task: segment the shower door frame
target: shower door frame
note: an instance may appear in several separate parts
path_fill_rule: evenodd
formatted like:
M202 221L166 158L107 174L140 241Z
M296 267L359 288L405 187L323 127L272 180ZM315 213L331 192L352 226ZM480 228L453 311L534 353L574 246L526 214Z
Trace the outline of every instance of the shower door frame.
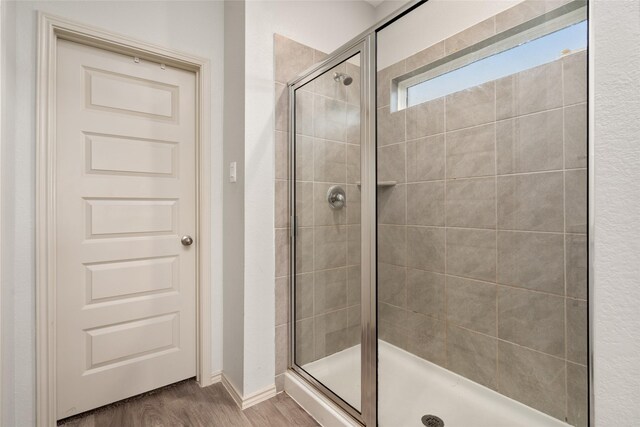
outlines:
M358 422L364 425L375 425L377 418L377 334L375 310L377 298L376 293L376 264L370 260L376 260L376 217L371 218L370 212L376 212L375 184L376 180L375 113L371 114L370 99L375 99L376 93L375 73L370 72L375 68L375 34L369 34L362 38L354 41L288 83L289 97L289 163L290 261L290 313L295 314L296 242L296 202L295 123L296 109L295 94L296 90L356 55L361 56L360 115L360 133L361 229L361 373L360 412L355 408L295 363L295 317L291 316L290 322L289 368L322 393ZM373 185L373 198L370 189Z
M429 0L411 0L403 6L334 51L324 60L306 70L288 82L289 110L288 138L290 239L290 317L288 369L322 394L356 421L365 426L377 426L378 417L377 300L377 139L377 33L424 4ZM359 52L362 56L361 65L361 132L360 136L361 160L361 367L361 412L359 412L326 386L295 364L295 318L291 317L295 312L295 245L296 241L295 176L295 90L353 56ZM594 362L594 309L595 245L594 237L595 226L594 95L594 55L592 12L593 0L586 0L588 34L587 55L587 279L587 323L588 333L587 385L588 427L595 427Z

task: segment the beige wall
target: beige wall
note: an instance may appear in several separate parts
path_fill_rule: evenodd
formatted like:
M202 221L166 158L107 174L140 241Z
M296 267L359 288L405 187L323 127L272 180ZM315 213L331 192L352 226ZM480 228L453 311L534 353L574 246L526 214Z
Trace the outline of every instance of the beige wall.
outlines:
M495 28L519 22L527 9L506 12L428 48L379 72L378 111L378 181L398 181L395 186L378 190L379 318L379 337L406 350L562 420L578 426L586 425L587 307L586 296L586 56L584 52L394 113L390 112L390 80L494 34Z

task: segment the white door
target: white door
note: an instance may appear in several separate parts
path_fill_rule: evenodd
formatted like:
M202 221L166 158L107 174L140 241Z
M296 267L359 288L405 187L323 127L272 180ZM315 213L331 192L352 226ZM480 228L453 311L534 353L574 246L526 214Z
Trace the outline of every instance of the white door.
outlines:
M196 74L154 63L67 41L59 41L56 78L56 283L57 419L63 418L194 376L196 372L196 241L191 247L181 244L182 235L196 236L195 127Z

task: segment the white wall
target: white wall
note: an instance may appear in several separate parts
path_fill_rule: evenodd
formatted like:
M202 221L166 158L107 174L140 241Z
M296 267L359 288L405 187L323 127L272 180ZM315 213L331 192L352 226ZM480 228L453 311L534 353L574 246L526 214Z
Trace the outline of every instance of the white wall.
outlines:
M1 44L0 48L1 62L0 68L1 84L0 92L1 114L0 120L1 128L1 141L6 141L12 137L13 129L13 109L9 100L13 99L14 93L15 65L15 4L3 1L0 4L1 21L0 26L0 36ZM13 325L13 296L6 279L12 269L10 265L1 265L0 278L0 320L2 328L0 332L0 369L2 373L2 381L0 385L0 425L13 425L13 411L8 410L11 406L6 394L13 390L14 384L13 355L5 354L4 349L13 347L13 328L8 326ZM0 164L0 181L3 185L0 189L0 207L5 208L5 188L11 176L9 165ZM0 159L6 158L7 150L7 145L3 142L0 148ZM2 224L0 230L1 242L7 235L8 230ZM4 215L0 210L0 219Z
M592 300L595 316L595 370L596 426L637 426L640 419L640 123L640 8L639 1L597 0L593 6L592 23L593 27L593 63L595 71L595 293Z
M245 126L245 80L244 76L245 64L244 50L245 46L245 1L226 2L224 7L225 25L224 55L225 83L224 115L224 145L223 152L225 172L228 172L229 163L233 161L237 163L237 182L232 183L225 179L223 185L224 207L224 232L223 239L224 249L223 260L224 264L223 317L223 353L225 377L239 393L243 393L244 363L244 266L244 164L245 148L244 144Z
M213 226L212 276L214 284L221 284L222 167L223 27L223 4L219 2L163 2L143 1L105 2L83 1L53 1L35 2L19 1L14 4L16 14L15 29L15 46L16 77L14 82L6 82L16 93L8 102L13 110L10 123L14 125L15 135L2 134L3 234L2 245L3 317L2 330L3 342L3 426L29 426L34 424L35 392L35 271L34 261L35 143L36 51L36 11L39 10L100 27L163 46L210 58L212 66L212 150L214 182L212 186ZM220 370L222 366L221 344L222 320L221 286L212 288L213 310L213 345L212 370Z
M274 382L274 237L274 133L274 79L273 34L277 33L325 52L331 52L373 24L375 17L374 10L369 4L359 1L257 1L246 2L246 78L245 185L245 370L244 389L245 395L265 387Z

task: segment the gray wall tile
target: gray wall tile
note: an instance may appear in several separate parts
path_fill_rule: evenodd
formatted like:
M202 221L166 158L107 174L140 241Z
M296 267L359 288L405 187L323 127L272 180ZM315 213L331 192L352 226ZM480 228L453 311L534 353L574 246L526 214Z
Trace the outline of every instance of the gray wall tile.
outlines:
M447 304L447 319L449 323L461 326L487 335L496 336L497 320L497 287L494 283L483 282L451 276L447 276L446 292Z
M562 232L564 228L563 207L563 172L549 172L534 174L498 177L498 228L503 229L538 231Z
M500 286L498 290L498 334L499 338L559 357L564 357L565 346L564 319L564 298L542 293Z
M361 263L361 235L360 224L356 225L347 225L347 265L357 265Z
M446 96L446 127L448 131L479 125L495 121L495 86L494 82L489 82L484 84L460 91Z
M300 227L297 231L296 246L295 251L296 249L296 273L304 273L313 271L314 265L314 260L313 256L314 250L314 232L312 227ZM288 230L283 230L282 234L282 238L287 240L287 258L288 256ZM277 268L275 272L279 272Z
M587 172L585 168L578 170L565 171L565 211L566 231L573 233L587 233Z
M587 52L584 51L567 56L563 60L564 90L564 99L565 105L569 105L577 103L586 102L587 98L587 76L586 53Z
M496 228L496 179L492 177L490 178L464 179L447 181L446 196L446 222L448 227L487 228Z
M355 106L347 103L347 134L346 138L347 143L360 145L361 115L361 111L359 106Z
M346 73L346 63L342 63L325 72L313 80L313 89L315 93L335 100L346 101L347 97L346 86L335 81L334 78L334 73Z
M409 311L403 309L386 303L378 302L378 315L379 327L378 334L379 338L391 344L399 347L403 349L407 349L408 337L408 328L407 324Z
M333 184L316 183L313 184L314 190L313 202L314 220L313 225L315 226L334 225L345 224L347 214L346 209L332 209L327 200L327 193L329 189Z
M275 205L274 226L277 228L285 228L289 226L288 197L288 181L280 180L276 180L275 183L274 195L275 197Z
M346 71L348 75L352 77L353 81L349 86L346 86L347 98L348 103L356 106L360 106L361 84L361 67L353 64L350 62L346 62ZM358 55L352 59L358 62L360 61L360 55Z
M444 216L445 208L445 186L443 181L435 181L433 182L425 182L407 185L407 197L406 202L407 208L407 224L414 225L437 226L445 226L445 220Z
M425 359L442 366L446 366L446 322L418 313L408 312L407 326L408 332L407 351L417 355Z
M377 72L377 106L381 107L390 105L391 89L391 81L392 79L401 75L405 72L405 61L403 60Z
M407 226L407 266L423 270L435 272L445 272L445 229L433 227L421 227Z
M587 367L571 363L567 363L567 422L576 427L587 427L588 423L588 394Z
M346 102L333 99L318 95L314 95L313 121L314 135L317 138L326 139L335 141L346 142Z
M437 135L435 136L407 142L407 180L410 182L423 181L440 180L445 178L445 152L444 135Z
M360 167L360 147L357 145L348 144L346 150L347 157L346 170L346 179L348 183L353 184L360 182L361 178Z
M275 271L276 277L281 277L289 275L289 243L288 234L289 234L287 229L275 229Z
M407 194L407 185L403 184L390 187L382 187L378 190L377 195L378 224L395 224L402 225L406 224L406 214L407 202L406 198Z
M347 297L348 305L353 306L351 305L360 304L361 300L361 265L356 265L347 267Z
M498 387L499 392L559 419L564 419L566 402L565 383L565 362L561 359L540 353L502 341L498 345L499 370L498 375L499 380Z
M275 81L285 84L303 70L313 65L314 60L313 53L313 49L282 36L275 34L274 39L275 73Z
M313 226L314 220L314 182L296 182L296 206L297 226L302 227ZM283 209L288 213L288 207L286 204Z
M498 271L497 279L498 283L562 295L564 294L564 236L560 234L498 231L498 257L497 261Z
M557 109L499 122L497 126L497 151L498 173L503 174L522 172L530 172L563 169L563 109Z
M492 230L481 230L459 229L449 228L447 231L447 238L446 247L447 253L446 266L448 274L488 281L495 281L496 275L496 232Z
M346 248L347 235L345 226L327 226L325 227L314 227L314 268L318 270L334 268L346 266Z
M378 265L378 301L399 307L406 307L407 286L406 267L379 262Z
M378 261L402 266L406 265L406 260L407 232L406 227L390 225L378 225Z
M312 181L314 177L314 142L313 138L300 135L296 135L295 144L295 157L296 175L295 179L298 181Z
M274 131L275 150L276 148L275 157L275 179L288 179L289 173L288 151L289 147L288 134L287 132Z
M406 139L411 140L424 137L442 133L444 132L445 113L444 112L444 98L439 98L434 100L416 105L406 109Z
M496 125L492 123L485 125L476 127L447 133L446 138L446 148L447 178L457 178L487 176L495 175L496 163Z
M566 315L567 355L567 359L574 362L586 365L588 361L587 318L587 302L579 300L566 299Z
M286 85L279 83L275 83L275 130L284 131L289 131L289 92Z
M314 177L316 181L340 183L346 182L346 166L347 162L346 149L347 145L343 143L335 142L324 140L316 139L314 143Z
M288 277L281 277L275 279L275 291L276 295L275 298L276 302L275 319L275 325L278 326L286 324L289 320L288 318L289 308L289 281Z
M576 168L587 168L587 113L586 104L582 103L564 109L564 123L565 145L565 168L569 169Z
M288 324L280 325L275 327L275 356L276 362L275 371L276 375L284 373L287 369L288 359Z
M295 291L296 305L295 309L296 321L313 316L314 312L314 277L313 273L297 274L296 276L295 285Z
M315 353L314 324L314 320L313 317L298 321L295 324L295 363L301 366L316 360Z
M399 183L405 182L405 143L397 144L378 148L378 154L377 177L378 181L395 181Z
M405 141L405 123L406 109L398 112L391 112L388 107L377 108L377 146L380 147Z
M348 326L347 309L342 309L337 311L314 317L315 358L321 358L327 356L347 348L347 332Z
M340 268L329 270L320 270L314 272L314 315L322 314L347 307L347 272L346 268Z
M453 326L448 326L447 333L447 349L448 359L447 368L471 380L490 388L497 389L497 339Z
M442 274L408 268L407 271L407 308L411 311L441 319L445 319L445 276Z
M558 60L548 63L496 81L497 120L558 108L563 105L562 84L562 65Z
M313 120L314 114L314 97L313 93L300 89L295 92L296 99L295 126L296 135L297 134L308 136L313 136L314 134Z
M576 235L568 234L566 237L566 290L567 296L575 298L587 299L587 270L588 266L587 247L587 239L586 235Z
M345 192L346 190L346 203L345 208L347 215L347 224L359 224L361 220L361 192L359 186L355 185L346 185Z

